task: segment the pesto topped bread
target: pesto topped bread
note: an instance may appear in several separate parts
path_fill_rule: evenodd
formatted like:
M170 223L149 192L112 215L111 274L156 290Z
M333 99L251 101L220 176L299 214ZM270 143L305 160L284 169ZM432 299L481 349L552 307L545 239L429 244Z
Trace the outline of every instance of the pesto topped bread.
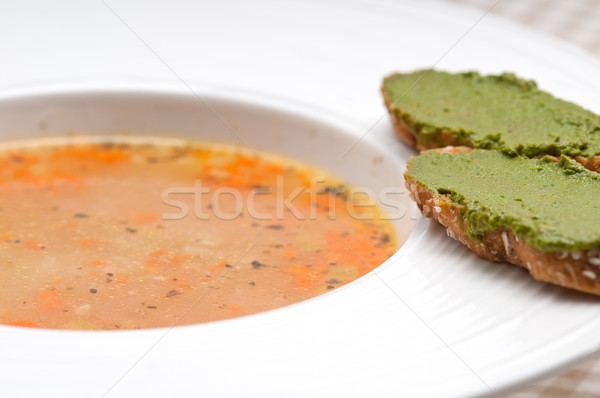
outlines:
M548 157L537 159L506 155L498 151L454 147L423 152L409 160L405 176L407 185L423 214L446 226L448 235L458 240L482 257L494 261L506 261L526 268L536 279L600 295L600 206L597 199L600 195L600 174L588 170L573 160L563 156L558 160Z
M459 73L450 73L432 70L422 70L411 73L390 75L383 80L382 94L398 136L419 150L443 147L449 145L498 150L505 153L534 157L540 155L564 155L575 158L589 168L600 171L600 116L577 105L557 98L539 89L534 82L521 79L512 74L483 76L475 72Z

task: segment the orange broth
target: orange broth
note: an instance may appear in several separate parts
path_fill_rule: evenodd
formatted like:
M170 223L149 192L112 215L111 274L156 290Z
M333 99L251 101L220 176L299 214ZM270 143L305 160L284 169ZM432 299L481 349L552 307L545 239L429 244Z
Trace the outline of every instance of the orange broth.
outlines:
M0 324L59 329L137 329L201 323L242 316L285 306L328 292L362 276L387 260L399 247L391 223L383 219L381 210L366 198L349 193L349 188L325 172L275 156L253 153L237 147L174 139L117 137L67 137L10 145L0 150Z

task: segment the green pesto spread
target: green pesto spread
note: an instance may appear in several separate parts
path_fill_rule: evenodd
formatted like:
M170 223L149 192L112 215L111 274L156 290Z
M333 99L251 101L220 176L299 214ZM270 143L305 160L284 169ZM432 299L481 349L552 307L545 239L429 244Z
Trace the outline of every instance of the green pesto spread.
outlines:
M558 162L553 162L551 158L531 159L518 156L511 157L496 151L475 150L454 154L429 151L409 160L407 177L416 181L438 197L445 193L450 199L449 203L462 205L461 222L470 238L478 240L487 232L503 227L511 229L518 238L545 252L586 250L600 246L600 174L588 170L573 160L563 156Z
M544 154L574 156L593 156L600 153L600 117L576 104L561 100L537 88L535 82L521 79L512 74L482 76L475 72L453 74L430 69L407 74L394 74L384 79L382 91L387 103L391 105L391 110L416 132L418 145L423 148L442 146L436 139L442 130L447 130L455 137L457 144L478 148L499 150L511 154L520 154L529 157Z

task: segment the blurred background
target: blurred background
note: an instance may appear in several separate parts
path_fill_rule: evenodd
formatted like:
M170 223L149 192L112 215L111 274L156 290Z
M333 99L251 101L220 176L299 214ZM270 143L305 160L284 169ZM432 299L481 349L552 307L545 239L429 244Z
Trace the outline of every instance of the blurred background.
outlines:
M507 18L527 26L540 32L559 37L589 51L600 57L600 0L445 0L451 3L473 7L489 13Z

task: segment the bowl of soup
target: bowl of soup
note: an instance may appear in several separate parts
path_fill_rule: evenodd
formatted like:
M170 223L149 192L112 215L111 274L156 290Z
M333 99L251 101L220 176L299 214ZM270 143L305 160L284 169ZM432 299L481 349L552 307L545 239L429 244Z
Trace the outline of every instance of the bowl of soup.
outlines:
M372 294L382 295L379 269L402 270L401 247L413 230L416 211L403 187L403 162L348 121L301 103L234 90L156 83L118 83L72 83L5 90L0 96L0 247L1 253L0 332L4 347L0 356L0 371L12 378L1 389L7 394L54 394L102 396L163 395L175 391L197 391L199 379L205 392L230 396L255 391L288 391L286 379L297 380L296 374L315 374L312 385L336 376L316 377L342 368L327 365L329 354L378 341L372 328L378 325L359 314L389 314ZM307 362L321 363L307 371Z
M402 180L402 166L375 145L361 141L342 123L301 105L244 93L188 90L176 87L139 85L123 88L72 86L58 90L47 87L6 94L0 101L0 221L0 243L3 255L0 324L14 327L79 330L117 330L159 328L199 324L251 315L283 307L329 293L363 277L390 259L407 238L414 222Z

